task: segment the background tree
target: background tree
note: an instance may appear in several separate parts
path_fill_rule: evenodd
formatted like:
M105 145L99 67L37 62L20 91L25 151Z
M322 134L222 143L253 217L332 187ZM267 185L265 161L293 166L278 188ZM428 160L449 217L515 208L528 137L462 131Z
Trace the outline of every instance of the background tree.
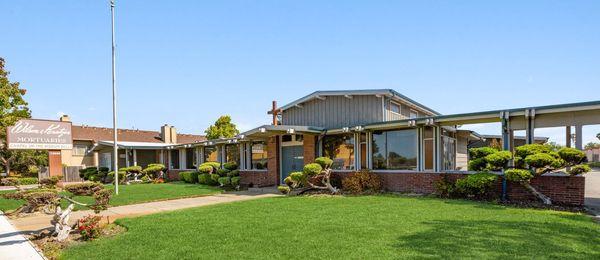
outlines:
M586 150L591 149L595 149L600 148L600 143L592 142L590 142L586 144L584 148Z
M8 150L7 144L6 128L15 124L18 120L31 117L31 113L28 107L28 103L23 98L27 90L19 88L19 82L10 82L8 78L9 72L4 69L5 63L4 59L0 57L0 164L4 167L6 174L10 173L12 165L17 170L25 172L29 164L47 165L47 153L44 151L20 150Z
M213 125L209 126L209 128L205 130L206 136L207 139L230 138L236 136L239 132L235 124L233 124L230 116L226 115L219 117Z

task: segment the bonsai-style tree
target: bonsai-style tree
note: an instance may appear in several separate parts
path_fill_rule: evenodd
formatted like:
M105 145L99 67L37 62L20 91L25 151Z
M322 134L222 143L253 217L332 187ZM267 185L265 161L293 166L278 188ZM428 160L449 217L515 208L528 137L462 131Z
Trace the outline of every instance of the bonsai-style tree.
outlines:
M292 172L283 181L287 184L278 187L279 191L285 194L295 193L302 194L308 191L315 190L328 192L332 194L336 194L339 193L339 189L331 185L331 166L333 162L332 160L326 157L320 157L315 159L315 162L305 165L302 172Z
M239 132L235 124L233 124L230 116L225 115L218 118L214 125L209 126L209 128L205 130L206 136L207 139L230 138L236 136Z
M555 145L530 144L522 146L516 148L514 155L508 151L499 151L490 147L473 148L469 150L471 161L469 161L469 170L476 171L496 171L505 170L505 176L507 180L517 182L522 185L545 204L552 204L551 199L535 189L530 183L531 179L545 173L566 168L566 173L570 175L578 175L591 171L590 166L583 164L586 157L584 152L573 148L560 147ZM514 162L514 167L507 165L512 159Z

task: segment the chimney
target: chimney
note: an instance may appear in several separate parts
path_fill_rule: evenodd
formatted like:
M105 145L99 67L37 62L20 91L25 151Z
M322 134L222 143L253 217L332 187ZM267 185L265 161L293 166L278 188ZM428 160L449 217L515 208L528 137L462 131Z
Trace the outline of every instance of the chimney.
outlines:
M59 120L59 121L64 122L71 122L70 117L67 115L62 115Z
M171 125L170 130L171 138L170 136L171 143L177 143L177 132L175 127Z
M166 125L161 126L161 138L164 143L171 143L171 128L168 124L164 124Z

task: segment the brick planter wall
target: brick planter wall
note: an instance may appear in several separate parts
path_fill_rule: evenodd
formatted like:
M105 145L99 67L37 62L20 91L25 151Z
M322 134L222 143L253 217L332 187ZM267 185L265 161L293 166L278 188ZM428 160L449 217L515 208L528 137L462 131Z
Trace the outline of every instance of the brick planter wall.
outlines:
M170 181L179 181L179 173L182 172L189 171L191 170L174 170L172 169L167 171L167 180Z
M240 170L240 183L242 186L255 187L265 187L277 185L277 175L274 175L273 172L262 170L263 171L255 170Z
M395 192L404 192L430 194L436 192L435 185L436 181L442 179L444 175L451 181L466 177L469 173L452 173L418 172L374 172L382 177L384 190ZM581 176L561 176L551 175L549 176L540 176L535 178L531 181L531 185L539 191L552 199L554 204L577 206L581 206L584 204L585 190L585 177ZM509 200L518 201L537 201L537 198L518 183L507 182L507 196ZM334 183L338 184L341 183L341 179L348 176L351 172L334 172ZM496 183L494 193L500 197L502 190L502 178L500 177Z

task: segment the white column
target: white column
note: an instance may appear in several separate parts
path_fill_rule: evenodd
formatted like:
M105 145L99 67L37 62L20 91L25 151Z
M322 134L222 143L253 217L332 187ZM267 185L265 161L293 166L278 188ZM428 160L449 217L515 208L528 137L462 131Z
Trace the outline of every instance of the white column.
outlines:
M187 168L186 157L186 149L184 148L180 148L179 151L179 169L185 169Z
M164 159L164 150L161 149L160 151L159 162L161 164L165 164Z
M139 165L137 163L137 150L135 149L133 149L133 160L134 166L135 166ZM128 157L127 155L126 157Z
M575 139L576 137L575 144L575 148L581 150L583 150L583 142L582 129L582 125L576 125L575 128Z
M372 160L372 133L370 132L366 132L366 142L367 150L366 154L367 158L366 159L367 165L367 169L373 169Z
M129 155L129 149L125 149L125 153L126 167L129 167L130 166Z
M167 167L169 170L172 169L172 155L171 150L167 150Z

